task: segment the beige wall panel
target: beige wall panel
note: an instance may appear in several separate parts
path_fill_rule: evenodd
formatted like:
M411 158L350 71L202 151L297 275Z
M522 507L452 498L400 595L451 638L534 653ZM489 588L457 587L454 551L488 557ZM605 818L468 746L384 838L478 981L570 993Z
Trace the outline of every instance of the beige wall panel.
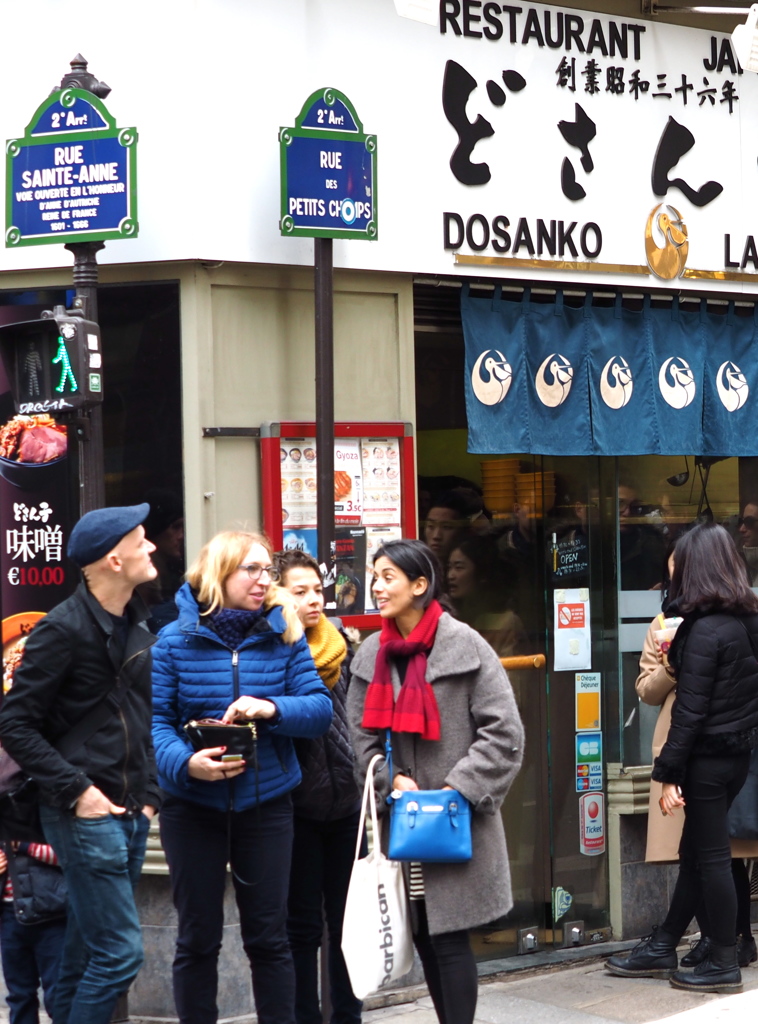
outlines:
M216 529L243 528L256 531L261 528L260 487L260 452L257 440L248 438L225 438L206 442L215 446L215 493L214 498Z
M400 386L401 366L396 295L353 292L340 292L335 297L335 420L391 420L404 419Z
M285 290L214 285L212 289L213 358L216 426L258 426L263 420L312 417L314 408L314 313L312 292L295 289Z

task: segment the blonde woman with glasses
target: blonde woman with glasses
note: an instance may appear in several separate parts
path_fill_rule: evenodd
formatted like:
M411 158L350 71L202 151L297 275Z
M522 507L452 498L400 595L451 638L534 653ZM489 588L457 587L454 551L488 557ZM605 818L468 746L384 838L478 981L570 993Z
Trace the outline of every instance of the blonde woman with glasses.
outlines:
M217 1019L218 957L222 939L224 890L228 863L231 867L244 949L250 962L259 1024L294 1024L294 972L287 939L287 901L293 828L291 792L302 778L292 738L313 738L325 732L332 718L332 701L316 670L291 598L278 587L269 540L258 534L232 530L217 535L202 550L176 597L180 618L163 629L154 650L154 742L160 784L167 795L160 814L161 836L169 867L174 900L179 920L173 975L175 1003L181 1024L213 1024ZM183 729L188 722L201 719L256 723L257 749L250 761L230 760L223 745L194 751Z

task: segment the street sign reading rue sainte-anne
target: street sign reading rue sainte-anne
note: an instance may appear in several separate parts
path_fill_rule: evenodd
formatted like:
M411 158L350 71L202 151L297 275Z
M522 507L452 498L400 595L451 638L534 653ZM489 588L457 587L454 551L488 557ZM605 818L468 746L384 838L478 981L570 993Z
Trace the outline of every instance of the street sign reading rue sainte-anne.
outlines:
M376 176L377 145L375 136L364 134L362 124L350 100L335 89L328 88L315 92L307 99L293 128L281 128L279 133L281 169L281 209L280 230L282 235L330 238L353 238L375 240L378 235Z
M54 91L36 111L22 138L9 140L6 144L6 248L41 244L98 241L136 237L138 232L137 208L136 153L138 133L135 128L119 128L101 100L89 91L75 88Z

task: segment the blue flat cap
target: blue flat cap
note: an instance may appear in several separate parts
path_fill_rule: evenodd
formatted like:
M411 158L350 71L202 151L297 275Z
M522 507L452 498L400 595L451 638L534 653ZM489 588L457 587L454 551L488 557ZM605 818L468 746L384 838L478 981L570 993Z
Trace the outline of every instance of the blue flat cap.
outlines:
M102 508L88 512L76 523L70 535L67 551L69 558L81 568L91 564L110 552L123 537L145 521L150 511L150 505L146 502L134 506Z

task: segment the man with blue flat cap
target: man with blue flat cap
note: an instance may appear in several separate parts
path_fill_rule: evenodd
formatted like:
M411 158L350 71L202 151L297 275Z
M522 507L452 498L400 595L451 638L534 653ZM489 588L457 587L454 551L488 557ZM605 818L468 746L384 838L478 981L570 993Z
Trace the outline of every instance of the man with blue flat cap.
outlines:
M118 997L129 989L143 961L142 937L133 894L143 861L149 821L160 803L151 740L151 647L156 638L146 628L147 609L133 590L157 575L150 556L155 546L146 539L143 524L151 508L147 504L99 509L83 515L70 534L67 554L80 568L84 579L74 594L41 619L27 639L22 662L0 712L0 741L7 752L39 785L41 821L47 840L55 849L67 883L70 909L54 1009L55 1024L109 1024Z

